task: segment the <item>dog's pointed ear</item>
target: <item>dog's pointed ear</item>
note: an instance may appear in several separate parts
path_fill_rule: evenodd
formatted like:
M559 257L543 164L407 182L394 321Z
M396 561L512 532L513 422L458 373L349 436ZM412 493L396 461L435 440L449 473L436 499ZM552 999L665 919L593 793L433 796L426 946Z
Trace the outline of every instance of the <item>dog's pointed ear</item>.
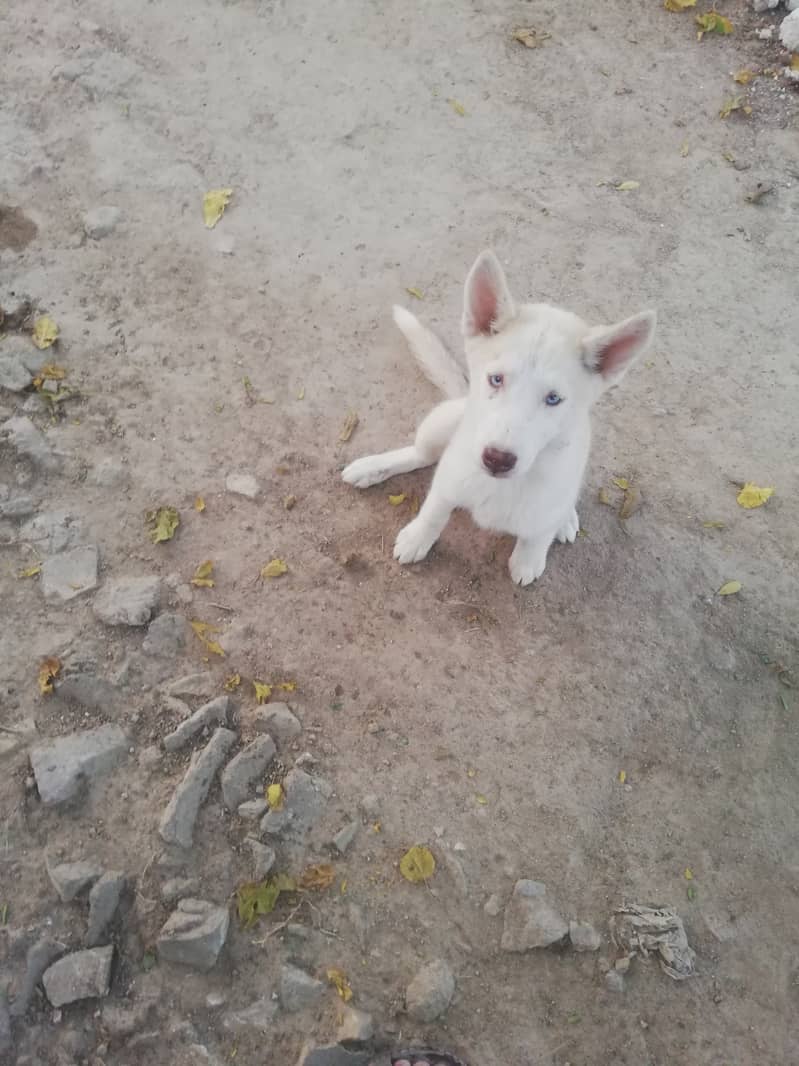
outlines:
M587 368L601 377L606 388L618 383L633 363L646 351L654 337L656 322L656 313L649 309L612 326L603 326L592 328L582 340L583 359Z
M485 250L476 260L466 280L464 298L464 308L462 320L462 331L465 338L481 335L489 335L500 332L516 315L515 305L509 291L503 270L493 251Z

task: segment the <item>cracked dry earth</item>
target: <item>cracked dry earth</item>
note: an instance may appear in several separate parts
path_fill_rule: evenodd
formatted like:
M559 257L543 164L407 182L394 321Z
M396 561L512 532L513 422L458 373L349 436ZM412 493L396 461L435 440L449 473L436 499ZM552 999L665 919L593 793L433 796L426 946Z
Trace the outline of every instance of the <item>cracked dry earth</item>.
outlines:
M717 117L737 69L779 68L778 47L754 35L780 15L720 1L736 32L697 43L692 20L653 2L402 4L177 0L171 5L19 0L0 11L0 372L0 726L0 1058L15 1064L363 1064L404 1046L446 1047L472 1066L797 1063L799 990L797 622L796 94L776 73L744 88L754 111ZM555 547L542 580L518 590L505 572L511 545L457 515L425 564L398 569L390 546L430 478L424 471L358 495L338 479L345 461L404 442L436 397L414 368L390 320L391 303L406 301L454 345L462 280L479 249L496 248L518 298L548 299L602 322L654 305L661 321L655 350L599 408L576 545ZM610 917L624 903L673 905L696 957L693 977L673 981L653 958L627 958L609 938ZM238 885L315 864L335 868L327 890L282 893L273 912L242 928L233 898ZM437 868L426 884L407 883L398 862L412 844L430 848ZM172 540L150 541L145 513L168 505L181 514ZM216 229L203 228L202 194L228 186L235 192ZM46 312L61 328L57 345L41 353L30 342L31 322ZM735 502L741 481L776 487L766 506L745 512ZM633 481L641 506L622 522L614 477ZM36 677L45 658L61 662L52 693L40 696ZM534 50L511 40L520 24L552 35ZM211 653L188 622L210 623L225 658ZM257 705L252 682L297 685ZM47 360L67 370L64 380L30 384ZM284 784L284 811L265 810L264 788ZM211 559L214 588L191 585L197 565ZM354 992L346 1005L326 973L340 969ZM283 577L261 580L260 567L277 557L289 565ZM348 442L338 440L350 410L360 421ZM730 579L743 583L738 595L715 594Z

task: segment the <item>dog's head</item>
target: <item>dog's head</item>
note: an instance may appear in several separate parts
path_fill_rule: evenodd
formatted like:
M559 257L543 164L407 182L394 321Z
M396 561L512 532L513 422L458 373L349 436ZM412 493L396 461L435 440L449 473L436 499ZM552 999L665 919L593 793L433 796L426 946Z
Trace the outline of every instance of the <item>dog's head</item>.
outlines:
M470 408L476 432L475 459L491 477L510 477L527 473L543 449L565 441L583 423L585 413L602 392L616 385L653 340L656 317L654 311L645 311L613 326L590 327L575 314L543 304L514 305L501 265L490 250L480 254L466 281L462 327L470 373Z

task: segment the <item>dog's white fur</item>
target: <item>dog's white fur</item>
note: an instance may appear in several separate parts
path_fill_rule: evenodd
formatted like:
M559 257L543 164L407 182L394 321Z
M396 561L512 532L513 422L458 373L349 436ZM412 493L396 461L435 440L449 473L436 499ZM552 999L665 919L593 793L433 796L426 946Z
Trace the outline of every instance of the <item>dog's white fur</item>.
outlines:
M508 565L513 581L524 586L542 575L552 540L573 543L580 527L576 507L590 448L590 408L605 390L617 384L635 360L648 348L654 335L656 315L648 310L613 326L590 327L574 314L545 304L514 305L500 264L491 251L480 254L466 280L462 329L469 375L412 313L396 306L393 317L427 376L448 398L423 419L412 446L358 459L344 469L342 479L361 489L438 461L430 491L418 515L398 534L393 555L402 563L422 561L437 540L455 507L468 510L478 526L518 537ZM490 471L485 463L498 452L515 462L511 470Z

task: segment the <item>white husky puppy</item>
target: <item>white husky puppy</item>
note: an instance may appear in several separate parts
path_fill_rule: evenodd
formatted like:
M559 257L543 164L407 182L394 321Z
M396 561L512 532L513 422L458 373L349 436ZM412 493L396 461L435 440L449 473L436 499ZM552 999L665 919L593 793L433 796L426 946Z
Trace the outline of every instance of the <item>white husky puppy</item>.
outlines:
M430 491L417 516L399 532L393 554L401 564L424 560L456 507L468 510L479 527L514 535L517 540L508 564L513 581L524 586L542 575L552 540L574 542L580 527L576 507L590 448L590 407L606 389L615 386L652 341L657 316L647 310L612 326L589 326L573 313L544 304L514 305L500 263L491 251L480 254L466 280L462 327L469 376L435 336L408 311L395 306L394 318L427 377L449 397L424 419L411 446L354 460L342 473L343 480L361 489L438 461Z

